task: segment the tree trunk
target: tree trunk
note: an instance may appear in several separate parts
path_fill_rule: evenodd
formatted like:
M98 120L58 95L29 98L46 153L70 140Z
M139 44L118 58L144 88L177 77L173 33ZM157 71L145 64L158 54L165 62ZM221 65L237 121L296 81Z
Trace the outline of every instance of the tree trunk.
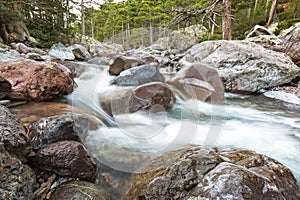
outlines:
M269 17L268 21L266 25L268 25L272 24L273 20L274 20L274 16L276 11L277 3L278 5L278 0L274 0L271 7L269 15Z
M222 22L223 28L223 39L226 40L230 40L232 39L231 30L231 0L223 0L224 9L223 16L223 24Z
M84 9L85 11L84 6L84 0L81 0L81 18L82 28L81 26L82 32L82 37L86 35L85 30L85 18L84 11L85 13Z

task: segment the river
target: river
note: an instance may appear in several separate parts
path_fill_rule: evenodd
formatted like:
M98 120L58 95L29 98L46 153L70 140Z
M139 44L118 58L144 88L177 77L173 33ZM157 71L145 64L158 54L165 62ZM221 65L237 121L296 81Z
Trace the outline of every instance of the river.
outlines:
M119 88L108 84L113 79L108 74L105 66L99 67L89 66L88 70L79 77L75 79L78 86L72 95L67 96L68 101L75 106L84 108L97 115L102 115L105 119L99 129L89 131L88 135L83 138L84 143L95 158L100 162L112 168L122 171L131 173L136 171L152 157L171 149L192 144L208 145L243 148L255 151L276 159L291 169L300 184L300 108L291 104L284 105L272 100L252 95L241 95L225 93L226 101L218 106L193 100L185 101L179 98L171 111L155 113L144 111L135 113L109 116L100 106L98 100L104 92L113 92Z

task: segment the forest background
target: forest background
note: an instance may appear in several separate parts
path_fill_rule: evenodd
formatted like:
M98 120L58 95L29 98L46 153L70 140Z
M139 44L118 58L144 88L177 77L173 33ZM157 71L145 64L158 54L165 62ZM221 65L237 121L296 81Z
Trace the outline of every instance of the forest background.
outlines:
M208 30L208 34L202 37L201 40L222 39L222 14L224 11L224 1L196 0L131 0L115 2L111 0L106 1L78 0L0 0L0 25L9 22L20 21L24 23L28 29L30 35L37 39L41 47L48 47L57 42L63 42L68 44L73 43L74 38L78 37L87 36L100 41L106 41L115 42L120 35L124 38L134 37L141 33L148 35L152 28L158 27L170 30L175 30L195 24L203 24ZM241 39L245 38L247 32L256 25L266 25L268 21L270 10L272 6L273 0L231 0L231 24L232 39ZM294 23L300 21L300 0L278 0L273 21L279 23L277 34L281 30L290 26ZM214 2L216 3L211 11L209 10Z

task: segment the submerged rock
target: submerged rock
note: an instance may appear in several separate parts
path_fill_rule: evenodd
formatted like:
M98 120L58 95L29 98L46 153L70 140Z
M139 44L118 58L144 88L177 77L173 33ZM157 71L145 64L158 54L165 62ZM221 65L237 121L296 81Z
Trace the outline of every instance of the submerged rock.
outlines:
M192 63L196 61L206 64L211 67L216 68L224 84L226 91L237 92L244 92L249 93L258 91L258 90L281 85L289 82L299 75L300 69L286 56L282 53L268 50L257 44L245 41L207 41L196 45L189 49L185 57L180 61L183 63Z
M289 103L294 104L300 105L300 98L298 97L294 94L283 91L268 91L264 93L263 94L263 95L269 98L275 99L278 100Z
M134 57L118 56L120 57L115 58L113 62L110 66L109 71L110 75L118 75L123 71L127 69L129 69L133 67L136 67L145 63L140 59L138 59Z
M300 199L300 190L294 177L290 170L275 160L252 151L236 149L220 149L209 147L191 147L173 151L164 154L154 159L143 169L141 173L134 176L131 187L124 199L128 200L147 199L181 199L185 200L192 199L259 199L263 200L272 199Z
M51 196L50 200L69 200L73 199L96 200L109 200L111 199L109 195L105 192L103 188L99 186L89 182L83 181L72 181L70 182L69 182L59 186L54 192Z
M0 143L0 199L7 200L33 200L34 195L33 193L36 180L34 171L26 165L22 164L22 162L13 156L8 153L3 147L3 143Z
M136 86L151 82L162 82L165 80L163 76L160 72L158 68L158 66L152 65L144 65L136 67L135 67L121 72L117 78L112 82L120 86Z
M224 101L224 89L223 84L218 74L217 70L214 69L204 64L199 63L195 63L189 66L186 66L177 73L171 80L166 82L176 88L181 95L188 99L197 99L202 101L215 102L213 103Z
M18 119L5 107L1 105L0 106L0 144L4 146L5 150L12 154L16 154L19 158L23 158L27 156L31 151L31 146L30 141L24 128Z
M48 145L59 141L66 140L80 141L80 137L83 138L86 134L88 130L89 126L89 120L82 115L74 113L65 113L67 114L56 115L51 117L43 118L37 121L30 124L28 128L29 128L29 137L30 137L33 150L38 150L44 148Z
M59 43L55 44L53 44L48 53L48 55L55 57L58 59L63 60L63 61L66 60L75 60L75 57L71 49L66 48L63 44Z
M62 141L53 143L35 153L36 154L29 158L31 164L40 169L49 171L54 172L62 176L70 176L76 178L80 178L84 179L91 180L95 177L96 173L96 169L97 169L95 161L89 156L85 148L81 143L74 141Z
M173 93L166 84L162 83L154 82L156 83L151 83L145 84L133 89L128 89L112 91L108 94L101 94L99 100L100 104L105 111L111 115L125 113L131 113L136 112L140 110L151 110L153 113L156 109L159 109L155 112L166 111L171 109L175 103L176 99Z
M20 58L22 59L15 59L0 63L0 76L6 79L10 82L12 86L12 90L7 96L11 99L15 100L36 101L48 100L56 98L61 97L73 91L75 87L75 83L72 76L71 72L65 67L59 64L51 62L38 62L31 60Z

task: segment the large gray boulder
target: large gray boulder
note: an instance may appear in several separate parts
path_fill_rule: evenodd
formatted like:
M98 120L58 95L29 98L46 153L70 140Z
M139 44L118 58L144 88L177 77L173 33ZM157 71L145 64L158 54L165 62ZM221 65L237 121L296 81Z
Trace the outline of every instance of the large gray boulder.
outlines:
M77 60L86 60L90 58L91 56L87 49L83 46L79 44L75 44L70 46L69 45L68 49L71 50Z
M177 53L180 53L186 50L194 45L198 43L199 39L204 35L207 34L207 30L203 25L199 24L198 24L196 25L195 25L171 32L169 36L165 37L159 39L156 43L161 45L165 50L171 50Z
M198 62L206 64L211 67L216 68L224 84L226 91L237 92L243 92L250 93L255 92L261 89L273 87L288 83L299 75L300 71L298 67L285 54L269 50L255 43L244 41L221 41L208 41L195 45L187 51L186 55L180 62L185 65L198 61Z
M120 86L136 86L151 82L162 82L165 80L163 76L160 72L158 68L158 66L152 65L144 65L136 67L135 67L121 72L119 76L112 82Z
M152 199L197 200L219 199L238 200L251 200L255 199L264 200L282 199L291 200L300 198L300 190L296 180L290 170L277 161L264 155L259 154L252 151L239 149L219 149L212 147L201 147L190 147L179 150L168 152L152 160L143 168L141 173L137 174L133 177L132 184L124 199L127 200Z
M56 59L65 60L75 60L75 57L71 49L66 48L63 44L59 43L55 44L53 44L48 53L49 55L58 58Z

